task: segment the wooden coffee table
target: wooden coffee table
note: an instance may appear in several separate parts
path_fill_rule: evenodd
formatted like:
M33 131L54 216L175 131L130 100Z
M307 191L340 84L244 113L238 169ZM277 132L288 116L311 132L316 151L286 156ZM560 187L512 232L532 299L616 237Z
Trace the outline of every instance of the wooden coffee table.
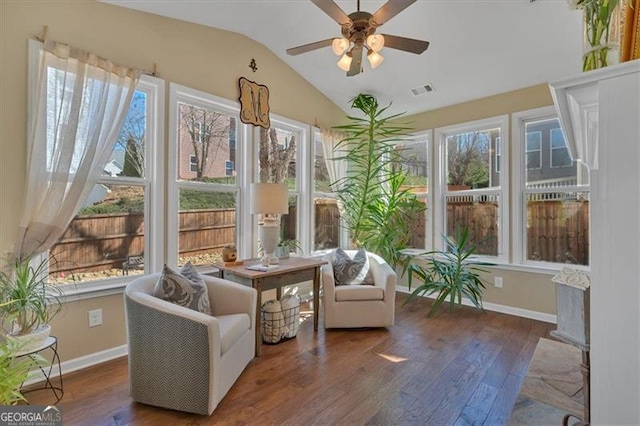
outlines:
M255 288L257 292L256 331L255 339L256 345L256 356L260 356L262 339L261 332L261 318L262 292L273 289L277 289L277 297L280 298L282 287L307 281L313 281L313 319L314 331L318 330L319 300L320 274L320 267L328 262L323 260L297 257L292 257L288 259L282 259L276 268L266 271L258 271L247 269L247 266L258 264L258 259L246 261L241 265L226 266L222 263L216 263L215 266L220 269L220 277L232 281Z

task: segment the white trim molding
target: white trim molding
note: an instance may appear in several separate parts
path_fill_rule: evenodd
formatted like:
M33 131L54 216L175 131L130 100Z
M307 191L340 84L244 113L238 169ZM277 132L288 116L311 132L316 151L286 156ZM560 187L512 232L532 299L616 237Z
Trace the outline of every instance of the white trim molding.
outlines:
M488 311L496 312L510 315L549 323L553 324L557 324L557 316L552 314L519 308L488 302L483 302L483 308ZM409 294L412 292L405 286L396 286L396 291L403 293ZM465 306L475 307L474 306L471 301L464 296L461 303ZM435 296L425 296L434 300Z

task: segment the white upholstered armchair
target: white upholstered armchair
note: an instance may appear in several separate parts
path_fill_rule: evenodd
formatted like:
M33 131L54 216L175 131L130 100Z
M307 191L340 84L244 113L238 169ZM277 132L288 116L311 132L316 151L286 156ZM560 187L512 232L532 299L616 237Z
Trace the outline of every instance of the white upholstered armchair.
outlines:
M370 270L372 274L374 285L335 285L333 269L331 263L332 253L323 258L329 262L321 267L323 292L324 324L325 328L349 328L372 327L385 327L394 325L395 305L395 293L397 281L396 272L379 256L372 253L367 253L369 260ZM356 252L347 250L348 255L353 256Z
M203 277L208 289L212 316L153 297L153 290L160 274L141 276L128 284L124 293L129 351L129 371L131 396L136 401L154 406L207 415L211 414L245 368L255 355L255 322L257 294L255 289L221 279L207 276Z

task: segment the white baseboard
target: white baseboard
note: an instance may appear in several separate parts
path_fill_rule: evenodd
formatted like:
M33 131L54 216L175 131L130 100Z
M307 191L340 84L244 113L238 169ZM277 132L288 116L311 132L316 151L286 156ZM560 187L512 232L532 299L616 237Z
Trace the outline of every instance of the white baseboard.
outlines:
M483 306L485 310L502 313L525 318L531 319L554 324L557 324L557 316L551 314L514 307L488 302L483 302ZM404 286L397 286L396 291L403 293L410 293L408 287ZM462 304L466 306L474 306L471 301L463 297ZM432 295L426 297L434 299L436 297Z
M102 363L124 356L128 354L128 345L125 344L120 346L83 356L77 358L62 362L60 366L62 371L63 375ZM45 379L40 370L32 370L29 374L24 384L25 386L40 382ZM55 378L59 376L59 372L56 364L52 369L50 378ZM48 353L42 355L49 361L49 350Z

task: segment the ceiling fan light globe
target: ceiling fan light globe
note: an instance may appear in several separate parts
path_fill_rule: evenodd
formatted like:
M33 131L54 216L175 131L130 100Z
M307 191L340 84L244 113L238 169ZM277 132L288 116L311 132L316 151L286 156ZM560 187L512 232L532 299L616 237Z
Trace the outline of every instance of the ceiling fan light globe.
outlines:
M376 68L384 61L384 57L378 53L372 50L367 54L367 58L369 62L372 69Z
M384 47L384 37L380 34L372 34L367 37L366 42L368 47L373 51L377 53L378 52Z
M337 63L337 66L344 71L349 71L349 70L351 66L352 58L351 54L347 51Z
M349 40L345 38L335 38L332 42L332 49L334 53L338 56L342 55L348 48L350 44Z

